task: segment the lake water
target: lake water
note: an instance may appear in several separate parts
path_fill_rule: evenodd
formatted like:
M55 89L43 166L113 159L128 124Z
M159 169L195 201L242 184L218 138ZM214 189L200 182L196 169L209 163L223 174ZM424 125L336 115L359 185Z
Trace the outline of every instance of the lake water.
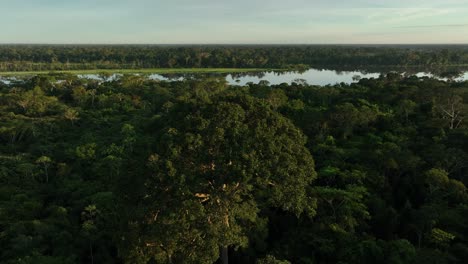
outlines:
M348 84L356 82L364 78L378 78L383 72L342 71L314 69L310 69L303 72L272 72L258 72L230 74L226 75L226 80L229 84L242 86L251 82L256 84L263 80L273 85L284 83L290 84L293 82L305 82L312 85L319 85L323 86L328 85L333 85L339 83L344 83ZM174 77L172 78L165 75L153 74L149 78L165 81L178 80L183 80L183 77ZM407 76L415 75L419 77L423 77L436 78L442 80L448 80L445 78L440 78L431 73L425 72L419 72L415 74L401 73ZM468 81L468 72L464 72L460 77L455 79L457 81Z
M290 84L293 82L305 82L312 85L332 85L338 83L345 83L349 84L355 82L363 78L378 78L382 72L343 71L310 69L303 72L260 72L224 74L225 75L219 74L218 75L212 74L209 76L225 76L227 82L232 85L245 85L250 82L254 83L258 83L262 81L266 81L271 84L278 84L285 83ZM152 74L148 77L155 80L168 81L175 81L198 76L197 74L183 75L168 75ZM443 80L447 80L426 72L419 72L413 75L420 77L426 77L437 78ZM99 75L93 74L78 75L81 77L103 81ZM464 72L460 77L455 79L457 81L468 81L468 72ZM12 77L8 78L0 76L0 82L9 83L17 78ZM122 75L115 74L106 80L114 80L120 77ZM411 75L409 74L401 73L404 75Z
M343 82L348 84L357 81L356 77L359 78L378 78L381 73L365 73L357 71L351 71L341 72L330 70L310 69L302 73L296 72L266 72L262 73L263 76L248 75L246 76L238 76L230 74L226 77L227 83L234 85L244 85L250 82L257 83L261 81L267 81L271 84L276 84L298 82L304 81L312 85L323 85L334 84Z

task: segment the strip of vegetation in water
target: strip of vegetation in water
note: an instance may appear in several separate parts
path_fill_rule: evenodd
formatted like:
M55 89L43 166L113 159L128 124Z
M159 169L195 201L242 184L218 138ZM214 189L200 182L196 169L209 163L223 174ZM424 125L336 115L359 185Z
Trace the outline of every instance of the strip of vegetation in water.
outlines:
M276 69L254 68L152 68L150 69L105 69L83 70L71 70L49 71L26 71L0 72L0 76L23 76L55 73L72 74L76 75L89 74L100 74L104 73L113 74L161 74L184 73L232 73L253 72L276 71L283 71L286 69Z

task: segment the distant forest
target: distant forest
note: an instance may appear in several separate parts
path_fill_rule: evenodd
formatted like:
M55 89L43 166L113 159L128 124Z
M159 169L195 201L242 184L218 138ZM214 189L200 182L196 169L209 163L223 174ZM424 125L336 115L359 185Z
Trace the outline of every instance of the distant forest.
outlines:
M388 46L318 45L266 46L245 45L233 46L175 46L127 45L0 45L0 71L74 70L87 69L115 69L166 68L271 68L282 69L312 67L343 67L364 68L372 66L423 66L427 67L458 66L468 66L468 46L457 45L449 46L425 45Z
M69 75L44 75L0 85L0 263L12 264L127 263L131 264L212 263L228 260L233 264L286 264L337 263L388 264L419 263L424 264L465 263L468 258L468 83L387 74L375 79L361 79L358 83L316 87L303 82L270 86L265 82L243 86L228 86L223 79L190 80L169 82L152 80L142 76L126 75L111 81L84 79ZM464 47L447 53L445 49L429 51L423 49L303 47L297 46L267 50L260 47L200 48L154 47L3 47L3 56L16 54L14 58L37 61L113 61L118 65L153 56L161 59L163 54L187 54L186 65L199 66L215 65L225 58L238 58L236 66L252 66L262 57L264 65L275 67L285 63L309 63L310 54L331 52L329 57L313 57L317 60L334 57L342 61L358 57L346 56L347 52L355 52L370 60L389 58L385 63L394 63L405 54L419 54L417 58L449 58L450 63L467 57ZM202 59L196 59L201 49L211 55ZM168 66L155 60L152 66ZM256 62L241 64L249 58ZM380 54L371 56L373 50Z

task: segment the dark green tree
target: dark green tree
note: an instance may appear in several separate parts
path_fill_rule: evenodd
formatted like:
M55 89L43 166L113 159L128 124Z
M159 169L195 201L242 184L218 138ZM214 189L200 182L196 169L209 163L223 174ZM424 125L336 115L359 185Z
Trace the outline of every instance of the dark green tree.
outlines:
M155 139L155 153L151 155L148 162L151 174L146 178L140 218L130 220L137 231L137 241L133 241L132 252L137 255L133 260L154 258L168 262L201 263L211 263L218 258L220 248L223 262L227 264L227 250L248 246L248 231L255 227L258 218L262 217L262 209L273 207L299 215L303 213L315 215L315 201L308 192L308 188L315 177L314 162L309 152L304 146L306 139L302 132L287 119L275 112L265 103L244 94L228 91L206 97L199 98L195 95L176 102L167 114L160 117L160 123L164 128L162 133Z

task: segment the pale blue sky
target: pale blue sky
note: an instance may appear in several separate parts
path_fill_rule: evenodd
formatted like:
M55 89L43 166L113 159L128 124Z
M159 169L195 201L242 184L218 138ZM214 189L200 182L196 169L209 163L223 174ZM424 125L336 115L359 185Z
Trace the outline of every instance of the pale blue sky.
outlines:
M147 43L151 44L224 43L271 43L286 44L301 43L310 44L337 43L390 43L468 43L468 0L310 0L179 0L0 0L0 43Z

